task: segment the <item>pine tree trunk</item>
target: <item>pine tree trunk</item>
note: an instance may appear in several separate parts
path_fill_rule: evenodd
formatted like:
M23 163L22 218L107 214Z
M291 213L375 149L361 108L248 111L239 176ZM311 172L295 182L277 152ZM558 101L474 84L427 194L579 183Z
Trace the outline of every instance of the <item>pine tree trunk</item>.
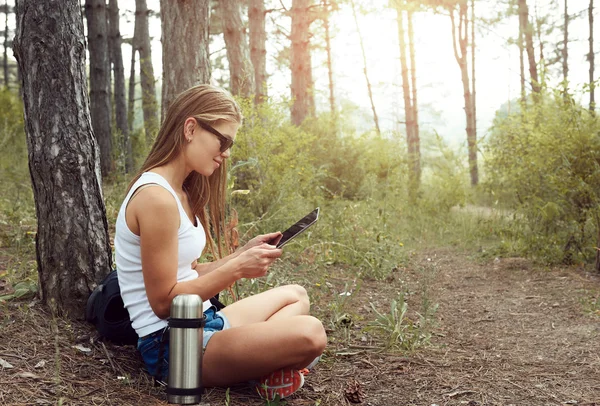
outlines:
M4 42L3 63L4 85L7 89L9 85L8 57L8 17L9 11L8 0L5 0L4 4L5 18Z
M310 36L309 29L310 23L309 8L310 0L293 0L291 12L292 19L291 36L291 95L292 99L291 116L292 123L299 126L309 115L313 104L310 99L314 97L312 79L310 49Z
M195 85L209 82L210 76L209 43L209 0L197 0L193 2L180 0L161 0L162 38L163 81L162 88L162 107L163 115L173 99L180 93Z
M143 113L146 144L151 146L156 136L158 129L158 110L156 92L155 79L152 61L151 43L149 32L149 13L146 0L136 0L135 29L136 44L139 56L140 72L140 77L142 93L142 109ZM182 55L187 52L181 52Z
M130 134L133 134L133 128L135 117L135 96L136 76L136 72L135 68L136 64L136 58L135 58L137 51L137 39L135 35L135 29L134 34L131 40L131 50L130 71L128 91L128 126Z
M420 142L419 125L418 110L417 93L416 70L416 59L414 42L413 17L413 11L407 11L408 35L408 41L410 56L410 62L411 66L410 70L411 84L411 90L412 98L411 102L413 134L414 156L413 166L417 179L417 185L420 184L421 171L420 158Z
M526 81L525 76L525 67L524 54L525 50L524 43L524 29L520 22L519 27L519 33L518 40L519 52L520 86L520 93L521 97L520 98L522 104L526 102L526 90L525 85Z
M107 176L113 169L112 152L110 85L110 67L108 41L107 10L105 0L85 0L85 13L87 22L89 55L90 87L90 110L93 128L100 150L102 176Z
M219 3L223 25L223 31L229 65L231 94L246 97L250 97L254 90L254 74L250 59L246 33L242 18L241 6L237 0L221 0Z
M263 103L267 98L268 93L267 90L266 52L266 13L264 4L264 0L250 0L248 8L249 28L249 38L250 56L254 71L254 82L255 106Z
M401 70L402 86L404 103L405 119L405 124L407 140L409 167L409 189L411 192L416 190L419 172L416 166L418 160L415 145L414 120L411 95L408 65L406 47L406 35L404 27L404 19L403 12L400 8L396 8L400 56Z
M568 10L568 0L564 0L564 13L563 40L563 44L561 52L562 62L562 69L564 85L566 91L568 79L568 69L569 71L568 62L568 39L569 41L568 30L569 19Z
M131 147L131 143L129 139L127 104L125 88L125 79L122 50L122 40L120 32L120 23L118 0L109 0L109 34L111 54L114 76L114 99L116 126L121 142L121 149L120 153L124 156L125 172L130 173L133 169L133 160Z
M518 0L519 8L519 22L525 38L525 47L527 54L531 84L534 95L534 100L538 100L536 94L540 94L541 88L539 82L535 58L532 27L529 21L529 14L526 0Z
M476 19L475 14L475 0L471 0L471 90L472 94L473 114L473 126L474 138L477 139L477 114L476 91L476 52L475 29L475 23Z
M356 13L354 1L351 0L351 4L356 27L359 39L363 60L363 70L367 84L367 88L372 110L375 125L377 134L381 134L378 117L375 106L370 82L367 70L367 61L366 54L362 37Z
M333 75L332 60L331 43L330 30L329 15L331 11L328 0L322 0L322 6L324 11L323 20L323 24L325 32L325 39L327 59L329 94L329 98L331 117L333 131L337 133L337 110L335 106L335 99Z
M90 124L89 101L85 71L85 41L80 2L76 0L63 0L59 8L53 0L37 0L33 2L18 2L17 17L20 22L14 42L14 51L22 76L24 107L29 163L35 201L38 228L36 238L36 252L41 300L59 314L83 319L86 301L92 289L111 269L111 252L105 208L102 197L99 152Z
M473 102L470 87L469 72L467 60L468 34L467 3L463 2L458 4L459 10L459 25L457 29L454 15L455 9L449 9L452 28L452 35L454 54L460 68L464 94L466 119L466 127L471 185L476 186L478 182L477 145L476 135L474 131L475 126L474 123Z
M545 61L544 52L544 44L542 30L542 26L543 24L542 19L538 18L539 15L538 10L538 5L536 1L534 8L535 6L535 11L536 31L537 37L539 44L540 55L539 60L539 66L544 66L544 59ZM542 77L541 81L544 81L544 78Z
M589 47L588 59L589 65L589 75L590 95L589 110L595 115L595 93L594 70L595 57L594 50L594 39L593 35L594 25L594 19L593 15L594 7L593 0L590 0L589 5L588 12L589 34L589 41L588 39Z

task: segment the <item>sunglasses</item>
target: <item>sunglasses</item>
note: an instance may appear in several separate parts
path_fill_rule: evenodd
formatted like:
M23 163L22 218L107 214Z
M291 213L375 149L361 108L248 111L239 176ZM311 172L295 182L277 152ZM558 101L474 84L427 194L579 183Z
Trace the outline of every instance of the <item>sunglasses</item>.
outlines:
M221 145L220 149L221 154L231 148L234 144L234 142L231 138L227 137L211 126L203 122L196 120L196 121L200 127L218 137Z

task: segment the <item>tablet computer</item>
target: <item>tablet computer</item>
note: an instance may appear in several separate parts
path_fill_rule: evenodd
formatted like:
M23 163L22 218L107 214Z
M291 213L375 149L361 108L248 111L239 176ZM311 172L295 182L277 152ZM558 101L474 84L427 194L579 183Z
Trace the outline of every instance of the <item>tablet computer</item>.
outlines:
M281 248L294 238L303 232L317 221L319 217L320 208L318 207L314 210L308 214L293 225L291 227L284 231L276 246L277 248Z

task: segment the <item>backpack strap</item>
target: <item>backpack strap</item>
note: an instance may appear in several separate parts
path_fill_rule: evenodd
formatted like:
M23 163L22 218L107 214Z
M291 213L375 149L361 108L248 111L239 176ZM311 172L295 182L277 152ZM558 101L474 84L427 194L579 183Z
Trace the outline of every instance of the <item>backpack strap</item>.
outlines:
M211 304L216 307L217 311L219 311L226 307L226 305L222 303L219 299L219 294L216 295L210 299Z

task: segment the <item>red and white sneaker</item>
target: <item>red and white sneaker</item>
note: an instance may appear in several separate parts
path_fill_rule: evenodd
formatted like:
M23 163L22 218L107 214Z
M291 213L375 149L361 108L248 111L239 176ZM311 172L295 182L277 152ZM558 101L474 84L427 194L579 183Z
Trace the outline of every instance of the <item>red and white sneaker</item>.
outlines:
M281 400L282 399L289 396L294 393L304 385L304 376L300 371L293 369L287 368L278 370L261 378L256 386L256 388L260 396L269 400L274 400L278 394Z

